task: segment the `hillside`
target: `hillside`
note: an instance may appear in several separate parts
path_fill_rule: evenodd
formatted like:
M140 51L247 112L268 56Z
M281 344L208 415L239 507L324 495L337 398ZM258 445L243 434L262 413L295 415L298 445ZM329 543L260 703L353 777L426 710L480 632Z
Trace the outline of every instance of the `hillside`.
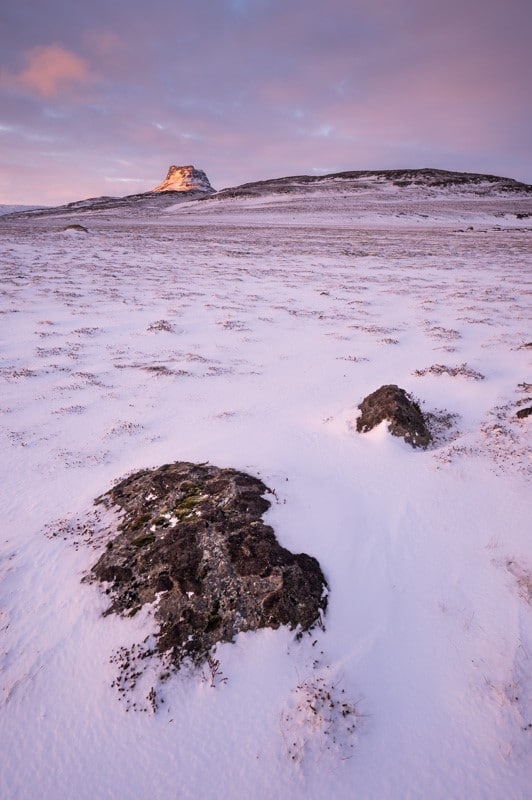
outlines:
M249 183L215 192L204 172L191 166L181 167L171 166L165 180L152 191L118 198L112 197L90 198L51 208L40 208L8 216L13 218L72 217L96 214L102 218L119 218L126 212L136 218L152 217L194 201L205 203L202 213L218 214L231 202L231 214L237 213L236 203L248 211L253 207L272 213L278 210L288 221L287 214L304 212L331 213L339 215L366 213L374 207L388 216L415 215L428 217L427 209L437 215L442 204L445 209L453 199L465 209L469 206L489 216L529 214L532 210L532 187L508 178L430 169L345 172L322 176L303 176L287 177ZM190 213L198 213L195 207Z

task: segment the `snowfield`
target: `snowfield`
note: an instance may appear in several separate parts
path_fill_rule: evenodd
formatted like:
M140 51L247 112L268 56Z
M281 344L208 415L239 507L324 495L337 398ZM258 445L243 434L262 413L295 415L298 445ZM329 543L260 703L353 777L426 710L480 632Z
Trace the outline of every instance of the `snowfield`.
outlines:
M1 284L0 374L2 523L0 546L0 795L7 800L249 800L305 799L372 800L524 800L529 797L532 771L532 658L531 417L516 418L517 411L532 406L530 295L532 280L532 197L528 194L387 186L350 193L341 182L309 193L191 201L157 212L75 210L58 216L3 217L0 222ZM276 494L266 517L282 546L317 557L330 586L325 625L298 639L287 629L241 634L235 643L218 646L210 669L182 671L161 681L164 665L147 664L129 692L116 691L119 658L153 633L153 608L128 619L102 615L109 601L99 587L80 582L106 543L86 541L93 500L128 472L180 460L234 467L260 477ZM411 392L432 420L435 442L424 452L388 435L385 424L367 434L356 433L357 406L368 393L390 382ZM89 229L65 231L70 223Z

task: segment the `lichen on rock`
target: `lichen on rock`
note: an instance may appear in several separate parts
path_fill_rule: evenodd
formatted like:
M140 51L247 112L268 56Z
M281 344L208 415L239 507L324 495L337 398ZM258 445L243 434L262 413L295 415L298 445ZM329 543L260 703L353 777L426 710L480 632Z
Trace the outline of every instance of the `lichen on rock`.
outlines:
M86 579L106 583L111 603L106 613L133 614L145 604L156 603L155 616L159 626L156 636L159 653L168 653L177 667L186 657L198 664L205 660L215 643L232 641L238 632L284 625L306 631L319 621L326 607L326 581L316 559L304 553L293 554L277 542L273 529L261 520L271 503L263 496L270 491L260 479L232 469L178 461L152 470L142 470L124 479L96 501L108 507L118 507L122 514L120 526Z
M405 390L395 385L383 385L379 389L365 397L358 407L361 413L357 420L356 425L358 432L367 432L386 420L388 421L388 429L392 435L401 437L414 448L419 447L425 448L431 443L431 435L420 407Z

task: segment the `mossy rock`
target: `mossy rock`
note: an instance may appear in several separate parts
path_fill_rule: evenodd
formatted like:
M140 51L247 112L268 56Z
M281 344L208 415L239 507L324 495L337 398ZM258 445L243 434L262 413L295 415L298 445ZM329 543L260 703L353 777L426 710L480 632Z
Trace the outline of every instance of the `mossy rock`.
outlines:
M144 534L139 536L132 540L132 544L136 547L140 548L150 544L155 541L155 534Z
M230 642L241 631L285 625L302 632L321 621L327 603L326 580L316 559L304 553L294 554L279 544L272 528L263 522L262 515L271 505L265 497L270 491L259 479L236 470L178 461L153 470L142 470L124 479L98 499L109 507L119 507L123 512L122 524L91 571L89 580L106 581L111 600L108 612L129 615L145 604L156 603L155 617L159 627L156 637L159 652L169 652L174 665L179 666L185 657L200 664L218 642Z

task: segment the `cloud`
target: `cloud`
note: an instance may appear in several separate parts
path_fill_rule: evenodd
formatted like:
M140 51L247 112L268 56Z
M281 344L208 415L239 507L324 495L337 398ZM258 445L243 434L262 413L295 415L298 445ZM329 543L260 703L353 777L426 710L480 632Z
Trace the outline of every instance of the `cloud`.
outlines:
M86 85L93 82L95 78L85 60L73 52L58 44L53 44L46 46L37 46L27 50L24 55L27 66L17 73L2 72L2 84L9 86L23 89L42 98L48 99L56 97L65 92L69 93L81 85Z
M11 177L0 199L9 203L16 192L23 202L73 200L86 196L137 189L137 185L117 180L140 176L148 188L161 181L170 163L193 163L205 170L216 187L284 174L425 165L497 173L531 181L529 142L532 116L529 100L531 51L527 36L532 18L531 0L484 0L481 14L473 0L446 0L445 4L421 0L328 0L325 14L323 0L199 0L194 3L152 0L149 15L144 0L97 0L78 4L55 0L19 0L6 6L0 33L0 131L2 167ZM24 198L19 176L29 164L35 176L42 169L42 183L28 182ZM61 155L53 158L42 142L52 142Z
M123 43L119 36L113 32L90 30L83 36L83 40L87 47L100 56L107 56L123 50Z

